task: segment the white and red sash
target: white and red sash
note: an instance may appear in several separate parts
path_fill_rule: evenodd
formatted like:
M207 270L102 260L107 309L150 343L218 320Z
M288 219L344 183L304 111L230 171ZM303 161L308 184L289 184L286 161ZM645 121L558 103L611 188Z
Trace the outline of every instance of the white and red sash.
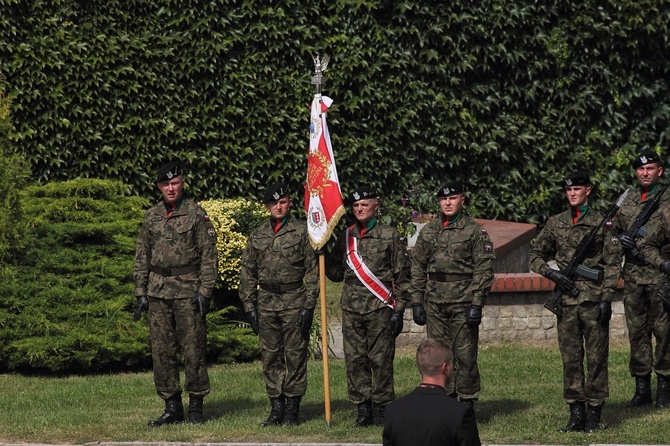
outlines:
M350 228L347 228L345 234L347 246L347 255L346 260L347 264L354 272L358 278L370 292L387 306L393 310L396 304L391 292L369 269L365 264L357 249L357 239L351 233Z

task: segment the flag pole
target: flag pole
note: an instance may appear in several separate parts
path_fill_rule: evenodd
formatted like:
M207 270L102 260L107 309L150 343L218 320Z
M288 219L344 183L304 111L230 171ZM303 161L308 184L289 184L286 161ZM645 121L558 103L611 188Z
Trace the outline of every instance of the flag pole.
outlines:
M325 421L328 428L331 424L330 380L329 377L329 370L328 355L329 351L328 344L328 322L326 297L325 258L324 250L318 249L320 285L321 327L321 332L323 371L324 401ZM315 71L311 81L315 86L315 100L319 100L319 114L323 113L321 105L322 100L321 95L321 88L325 81L323 72L328 64L329 58L328 54L324 54L321 58L317 55L314 59Z

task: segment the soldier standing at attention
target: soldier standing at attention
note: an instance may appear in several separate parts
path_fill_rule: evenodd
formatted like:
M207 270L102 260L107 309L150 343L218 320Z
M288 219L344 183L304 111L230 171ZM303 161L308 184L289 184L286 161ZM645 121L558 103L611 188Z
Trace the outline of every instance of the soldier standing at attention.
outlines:
M530 269L552 280L563 291L561 313L557 320L559 350L562 356L564 384L563 397L570 407L569 423L559 431L581 431L592 432L599 429L602 408L608 395L608 370L609 324L612 314L611 303L619 276L621 259L619 242L611 228L611 222L605 222L594 240L590 253L582 265L605 273L600 280L573 280L561 272L550 267L547 263L553 259L561 270L569 263L582 239L591 232L594 227L601 223L603 215L589 207L588 200L592 190L589 172L578 171L567 175L563 182L571 209L551 217L535 240L530 253ZM583 364L585 351L587 364L586 375ZM579 293L571 292L575 288Z
M360 427L372 425L383 426L385 406L395 399L393 375L393 364L395 353L395 339L403 329L403 315L407 299L407 290L409 283L409 269L406 247L398 231L376 219L379 206L378 194L369 186L361 186L348 197L346 204L351 205L356 223L345 230L337 239L335 246L326 259L326 275L334 282L344 281L341 299L343 340L349 400L357 405L358 415L353 426Z
M479 332L483 307L493 281L492 265L495 255L493 246L485 229L465 214L463 208L466 198L462 184L454 182L441 186L436 195L442 215L420 230L412 255L411 269L412 283L410 290L414 321L419 325L427 325L427 338L440 339L452 348L454 357L454 371L446 386L447 393L463 402L473 405L480 393L480 376L477 363Z
M657 269L661 261L656 265L647 264L640 255L635 238L620 233L627 230L634 222L648 199L653 198L659 187L659 180L663 173L661 158L653 151L645 150L632 161L638 185L634 192L628 195L614 220L625 258L623 273L624 283L624 306L631 354L629 365L630 374L636 379L635 394L628 405L635 406L644 406L653 402L651 390L651 371L657 372L658 386L656 404L659 408L670 407L670 317L664 308L659 292L663 287L667 276ZM660 210L651 216L653 220L658 221L663 211ZM652 349L652 333L656 340L655 350ZM664 195L663 203L669 202ZM651 219L646 225L654 224Z
M310 244L306 224L290 217L291 200L287 186L281 182L268 187L262 201L270 213L270 219L251 234L242 259L239 293L246 315L254 332L258 334L266 388L271 404L270 415L260 426L266 427L279 424L297 425L301 400L307 388L307 371L308 343L319 286L318 270L316 256Z
M138 237L133 276L137 301L134 320L139 320L141 312L148 309L149 331L151 339L154 381L158 395L165 400L165 411L159 418L149 421L149 426L155 427L184 421L177 352L180 347L184 358L185 376L184 390L190 395L188 414L190 424L203 424L203 399L211 390L206 364L206 326L205 317L209 309L211 296L217 277L217 260L216 233L205 211L193 201L183 196L184 179L182 169L178 163L172 162L161 167L157 175L156 183L163 196L163 200L148 210Z

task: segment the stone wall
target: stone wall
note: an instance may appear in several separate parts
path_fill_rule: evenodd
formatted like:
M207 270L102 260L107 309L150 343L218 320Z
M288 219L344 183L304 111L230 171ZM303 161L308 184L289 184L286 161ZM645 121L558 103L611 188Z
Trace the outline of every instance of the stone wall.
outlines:
M518 273L514 274L497 274L485 307L480 328L480 343L552 341L557 339L556 316L543 307L550 297L553 283L542 276L532 273ZM627 342L627 330L620 286L612 306L613 314L610 326L610 340L615 341ZM397 345L415 345L425 338L425 327L416 325L412 319L411 309L405 312L405 328L397 340Z

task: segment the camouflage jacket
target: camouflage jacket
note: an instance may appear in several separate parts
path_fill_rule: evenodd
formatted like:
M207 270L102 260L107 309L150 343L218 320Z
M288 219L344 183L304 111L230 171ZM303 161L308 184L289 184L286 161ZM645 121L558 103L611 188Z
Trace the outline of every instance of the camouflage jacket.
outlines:
M364 263L369 269L388 289L392 290L396 304L395 311L403 314L408 299L409 273L408 253L406 247L397 230L378 220L374 227L361 237L358 225L351 226L350 234L357 239L358 245L357 249ZM386 306L383 302L369 291L358 279L355 273L346 263L347 250L346 231L340 234L333 249L326 257L326 274L331 281L338 282L344 281L341 299L341 309L361 314L369 313Z
M135 285L135 296L148 296L167 299L191 298L199 294L210 298L217 278L217 262L216 233L205 211L192 200L185 198L179 208L169 218L163 200L147 211L138 237L133 276ZM197 271L175 276L164 276L151 271L151 266L161 268L179 268L191 266L200 266Z
M254 231L250 236L242 258L242 264L240 276L239 296L246 312L256 308L267 311L275 311L300 308L314 309L319 292L319 280L316 256L309 241L306 224L298 221L289 216L287 221L276 234L269 220ZM298 282L303 284L299 287L285 292L277 293L262 289L260 285L271 285L278 286Z
M572 258L580 242L603 218L603 214L591 209L578 223L573 224L571 209L550 217L544 228L536 238L530 251L530 269L535 272L544 276L549 268L548 262L554 258L559 269L565 268ZM582 264L587 267L605 272L602 280L598 281L586 280L577 280L575 286L580 292L576 298L564 293L562 297L562 302L567 305L575 305L587 301L612 300L615 288L620 274L621 256L621 250L618 241L610 223L606 222L597 233L589 254Z
M657 269L646 263L641 263L639 259L632 258L630 255L626 255L623 272L623 277L625 281L630 281L640 284L657 284L665 281L665 275ZM636 218L646 203L641 201L642 189L638 186L633 192L628 194L613 221L616 233L620 234L627 230L635 221ZM660 208L653 214L651 219L644 226L649 230L658 223L661 212ZM668 195L664 194L661 200L659 208L668 203ZM644 243L644 239L637 239L638 247Z
M668 277L658 269L663 261L670 260L670 256L668 252L670 248L670 201L663 200L658 210L654 213L647 226L649 232L645 238L639 243L640 254L649 265L649 274L656 278L660 273L660 277L653 283L662 283L668 280Z
M410 290L412 303L420 303L424 300L437 303L470 303L474 305L484 306L486 297L490 290L493 280L493 261L495 257L494 249L486 230L479 224L463 213L461 218L445 228L440 218L429 223L421 229L412 253L411 266L412 285ZM462 275L463 279L443 281L429 280L428 275L432 273L450 275L456 278Z

